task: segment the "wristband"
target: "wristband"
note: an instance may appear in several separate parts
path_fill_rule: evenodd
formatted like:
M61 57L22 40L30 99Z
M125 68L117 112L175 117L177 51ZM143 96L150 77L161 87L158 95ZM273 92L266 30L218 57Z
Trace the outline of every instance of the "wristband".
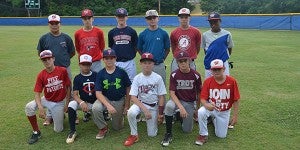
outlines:
M159 108L159 115L163 115L164 107L165 106L159 106L158 110Z
M81 104L78 105L80 105L86 101L83 101L79 103Z

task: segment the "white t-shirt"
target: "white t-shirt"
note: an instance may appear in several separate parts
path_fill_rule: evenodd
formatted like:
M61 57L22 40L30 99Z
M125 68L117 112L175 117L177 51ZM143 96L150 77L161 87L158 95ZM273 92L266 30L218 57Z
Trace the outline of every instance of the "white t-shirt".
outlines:
M134 77L133 81L129 95L136 96L137 96L140 101L150 104L157 103L158 101L158 96L161 95L165 95L166 93L166 89L163 80L161 76L154 72L152 72L151 75L147 76L146 76L142 73L140 73Z

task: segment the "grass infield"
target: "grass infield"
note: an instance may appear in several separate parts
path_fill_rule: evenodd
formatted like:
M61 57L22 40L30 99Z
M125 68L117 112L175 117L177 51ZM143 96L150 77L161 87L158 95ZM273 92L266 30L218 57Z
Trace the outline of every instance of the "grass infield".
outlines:
M201 149L296 149L300 149L300 116L299 118L300 110L299 92L300 84L300 53L299 49L300 45L300 31L271 31L251 30L229 29L232 33L235 45L230 61L234 61L234 68L230 70L232 75L238 80L241 95L241 99L238 123L233 130L229 130L227 138L223 139L216 138L214 134L214 128L209 125L209 141ZM65 141L68 133L68 123L67 119L64 120L65 130L61 133L55 133L52 126L45 127L41 125L43 120L38 119L39 125L42 133L42 137L39 142L33 145L28 145L27 141L31 133L31 127L25 115L24 110L25 104L34 98L33 88L36 76L43 67L42 63L38 59L36 48L39 37L48 31L48 26L1 26L0 29L0 96L0 117L1 121L0 126L0 149L118 149L163 149L160 144L165 131L164 125L160 125L158 135L153 138L147 137L145 123L138 123L138 128L140 136L140 141L129 148L124 147L123 143L125 139L130 133L129 127L127 121L123 130L117 131L110 130L106 138L102 140L96 140L95 137L98 131L92 121L85 123L81 120L80 124L77 127L78 136L73 144L68 145ZM173 141L168 148L171 149L200 149L194 142L199 130L197 124L194 124L194 128L192 133L188 134L183 133L178 122L173 126ZM203 64L203 50L201 50L197 60L197 69L203 77L204 73ZM62 26L62 31L69 34L72 38L75 31L81 27L78 26ZM72 72L74 77L79 71L77 56L72 59ZM167 66L167 75L169 75L172 55L169 55L166 62ZM102 27L105 33L105 38L107 38L107 33L113 27ZM145 27L135 27L138 33L142 31ZM169 32L175 28L172 27L164 27ZM202 33L208 29L200 29ZM82 119L82 112L78 113ZM140 56L135 59L138 60Z

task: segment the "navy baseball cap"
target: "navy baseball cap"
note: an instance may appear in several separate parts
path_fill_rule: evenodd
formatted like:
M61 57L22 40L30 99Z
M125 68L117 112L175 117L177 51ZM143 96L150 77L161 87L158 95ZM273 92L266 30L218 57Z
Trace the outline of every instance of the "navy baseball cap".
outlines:
M176 60L189 59L190 59L190 58L189 54L185 51L181 51L177 53L175 57L176 57Z
M208 21L213 20L221 20L220 14L216 12L213 12L209 14L208 17Z
M114 50L112 49L107 49L103 51L103 57L116 57L116 54Z
M126 9L124 8L118 8L117 10L116 8L115 16L128 16L128 13Z
M93 17L93 15L94 15L92 10L88 9L83 9L85 10L82 10L81 14L81 18L86 17Z
M153 55L151 53L145 52L147 53L143 53L141 57L140 62L147 60L153 61L154 63Z

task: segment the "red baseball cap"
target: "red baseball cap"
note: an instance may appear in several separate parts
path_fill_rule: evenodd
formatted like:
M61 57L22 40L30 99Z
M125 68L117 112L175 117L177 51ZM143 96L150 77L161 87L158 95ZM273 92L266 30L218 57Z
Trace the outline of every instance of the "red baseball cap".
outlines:
M189 55L187 51L181 51L177 53L175 57L176 57L176 60L186 59L190 59Z
M147 53L143 53L141 57L140 62L145 60L149 60L154 62L153 55L151 53L145 52Z
M93 17L93 11L89 9L86 9L82 10L81 14L81 18L84 17Z

